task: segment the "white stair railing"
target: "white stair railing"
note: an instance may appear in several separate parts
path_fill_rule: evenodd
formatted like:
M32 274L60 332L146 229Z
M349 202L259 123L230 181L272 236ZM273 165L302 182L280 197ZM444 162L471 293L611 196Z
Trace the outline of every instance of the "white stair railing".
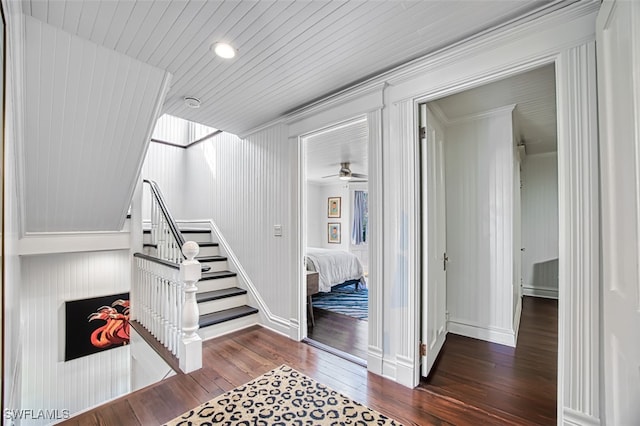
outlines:
M180 264L139 253L134 254L136 272L131 294L132 304L132 318L141 325L172 354L178 358L180 368L185 374L202 367L202 342L197 333L198 327L199 312L195 296L197 289L196 283L201 279L201 265L195 258L200 250L197 243L189 241L181 248L187 259Z
M143 182L149 185L151 193L151 225L150 234L151 238L150 243L156 245L156 257L175 263L179 263L185 259L181 249L185 243L184 238L171 214L170 214L166 203L158 185L153 181L145 179Z

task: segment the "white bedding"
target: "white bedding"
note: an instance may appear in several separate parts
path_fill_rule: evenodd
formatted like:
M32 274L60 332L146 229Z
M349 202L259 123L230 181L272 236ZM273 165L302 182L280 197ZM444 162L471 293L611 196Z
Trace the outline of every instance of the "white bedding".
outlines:
M363 274L363 267L360 261L354 254L345 251L308 247L306 253L308 261L313 267L308 269L316 270L319 274L319 292L330 292L332 286L350 280L357 280L362 278Z

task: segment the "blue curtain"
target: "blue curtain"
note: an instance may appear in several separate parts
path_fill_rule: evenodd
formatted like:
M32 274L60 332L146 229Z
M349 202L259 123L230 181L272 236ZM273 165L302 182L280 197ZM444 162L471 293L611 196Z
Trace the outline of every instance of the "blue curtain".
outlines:
M351 239L353 244L357 245L365 243L367 241L368 223L368 194L364 191L355 191L354 202L353 219Z

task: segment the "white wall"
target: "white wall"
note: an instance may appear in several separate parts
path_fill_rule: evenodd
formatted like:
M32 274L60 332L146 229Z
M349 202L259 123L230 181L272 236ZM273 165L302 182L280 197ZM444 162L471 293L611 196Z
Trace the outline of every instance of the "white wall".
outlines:
M326 239L326 220L326 214L321 214L326 205L322 191L322 185L309 182L307 182L306 190L307 202L307 231L307 246L312 247L322 247Z
M337 183L329 185L319 185L307 184L309 190L307 196L308 203L307 208L308 221L307 224L307 245L310 247L317 247L335 250L350 251L351 218L352 202L348 184L344 183ZM340 218L328 218L328 197L341 197L341 214ZM341 240L340 244L332 243L328 242L328 223L341 223Z
M21 305L23 330L22 335L22 386L21 409L67 409L72 413L91 407L130 391L130 356L128 347L121 347L69 361L64 362L65 322L65 301L129 292L130 286L130 263L128 250L115 251L27 256L22 259ZM26 421L22 424L44 424L50 422L40 421Z
M282 297L291 291L292 284L298 280L294 277L290 251L297 232L293 227L291 220L293 178L297 165L283 125L276 125L243 139L227 133L222 133L206 141L187 149L187 166L186 175L189 198L186 203L185 219L211 219L215 222L235 253L244 269L276 319L288 324L292 308L289 297ZM273 225L283 225L282 236L276 237L273 230Z
M525 250L522 254L523 266L523 289L525 294L558 298L558 258L559 254L558 243L558 166L557 152L545 154L527 156L522 166L522 239Z
M4 376L2 382L4 393L4 407L10 409L20 409L20 400L22 371L21 346L21 306L20 301L22 281L20 259L18 255L18 242L20 235L20 216L18 196L18 147L21 142L21 132L22 128L16 111L21 107L16 95L21 83L21 75L15 72L16 62L16 53L14 36L20 33L20 21L11 18L5 6L5 16L10 17L7 21L8 29L6 33L8 37L6 56L5 117L4 163L2 168L5 188L4 208L3 212L4 226L4 273L3 280L5 301L2 307L5 321L2 345L4 345Z
M450 314L449 331L473 337L511 345L515 344L513 324L513 264L514 150L512 126L512 108L448 125L446 129L445 158L446 179L447 251L449 262L447 270L447 308Z
M186 150L183 148L152 142L149 146L143 165L141 174L142 178L152 180L157 182L170 210L171 214L177 219L185 218L187 208L185 204L189 201L193 202L208 194L199 194L195 198L186 188L187 165L186 160ZM150 220L150 191L149 186L145 184L143 188L142 220Z

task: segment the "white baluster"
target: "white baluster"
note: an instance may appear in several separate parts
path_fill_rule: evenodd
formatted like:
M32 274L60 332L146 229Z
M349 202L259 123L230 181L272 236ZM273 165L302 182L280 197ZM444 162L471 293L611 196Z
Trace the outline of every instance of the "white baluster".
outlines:
M186 258L181 265L181 280L184 284L184 302L182 314L182 330L183 334L180 346L179 364L182 371L186 373L196 370L202 367L202 341L197 332L198 328L199 312L196 299L197 288L196 283L201 279L201 265L195 258L199 252L199 248L198 244L192 241L187 241L182 248L182 252Z

